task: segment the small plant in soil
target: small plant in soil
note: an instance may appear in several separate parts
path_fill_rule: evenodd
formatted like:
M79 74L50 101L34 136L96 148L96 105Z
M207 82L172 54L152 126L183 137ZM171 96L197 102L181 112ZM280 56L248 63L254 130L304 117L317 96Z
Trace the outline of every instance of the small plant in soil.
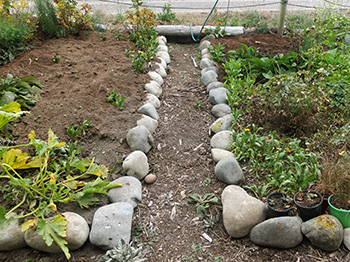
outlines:
M74 201L82 208L87 208L100 200L94 194L106 194L109 189L121 186L120 184L113 185L104 180L108 175L108 168L102 165L97 165L93 159L81 159L77 156L83 149L78 147L76 142L69 146L59 141L53 132L49 129L47 142L36 138L34 131L29 135L30 142L26 144L0 148L0 165L2 169L0 179L3 185L1 192L7 202L7 206L10 210L0 206L0 230L7 228L14 219L24 219L22 226L22 231L33 228L42 236L46 244L50 246L55 241L69 259L70 255L65 239L67 220L61 215L57 213L60 206ZM24 152L18 148L26 148L31 154ZM45 219L54 215L51 221Z
M124 240L121 240L116 247L113 247L113 249L108 250L105 255L100 258L99 262L146 262L147 260L146 258L142 258L142 247L135 249L132 245L132 241L131 243L127 243L126 244Z
M83 122L83 123L80 127L73 125L68 126L67 130L67 134L70 139L72 140L76 140L81 132L84 134L82 135L86 135L86 131L88 127L89 127L91 123L87 120L89 119L87 117Z
M157 14L157 18L159 21L168 22L177 21L176 16L176 14L172 11L170 3L167 4L165 3L162 9L162 12L161 12Z
M122 109L122 107L125 101L125 97L119 94L116 94L116 90L115 89L110 93L108 94L107 98L107 102L111 103L113 105L118 108L119 111L123 110Z
M61 57L59 55L55 54L54 54L52 59L54 63L59 63Z
M296 202L302 206L304 206L309 207L314 206L321 202L321 200L319 196L315 193L311 191L307 190L298 193L295 198Z

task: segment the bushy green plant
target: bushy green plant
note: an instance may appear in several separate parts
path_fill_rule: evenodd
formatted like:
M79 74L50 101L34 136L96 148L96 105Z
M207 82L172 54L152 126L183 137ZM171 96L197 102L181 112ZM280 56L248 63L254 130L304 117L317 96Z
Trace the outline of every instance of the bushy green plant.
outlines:
M111 103L113 105L118 108L119 111L123 110L122 109L122 107L125 101L125 97L119 94L116 94L116 90L114 89L112 92L107 95L107 102Z
M208 49L213 60L219 63L221 63L225 61L225 53L223 52L224 48L220 43L217 45L214 44L214 46L210 45L209 44Z
M162 12L161 12L157 14L157 18L159 21L168 22L173 22L177 21L176 16L177 15L173 12L172 11L170 2L169 4L165 3L162 9Z
M41 28L45 33L51 37L60 37L64 36L66 32L65 31L63 27L59 24L57 16L57 12L54 6L54 3L50 0L35 0L35 5L36 11L38 15L38 21Z

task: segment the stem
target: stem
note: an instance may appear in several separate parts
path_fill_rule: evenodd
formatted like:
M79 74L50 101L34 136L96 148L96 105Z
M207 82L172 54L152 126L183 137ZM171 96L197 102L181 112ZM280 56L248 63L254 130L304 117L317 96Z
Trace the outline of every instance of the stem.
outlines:
M26 199L27 193L25 193L25 195L23 197L22 201L9 211L5 216L5 217L12 213L13 212L18 208L24 203Z

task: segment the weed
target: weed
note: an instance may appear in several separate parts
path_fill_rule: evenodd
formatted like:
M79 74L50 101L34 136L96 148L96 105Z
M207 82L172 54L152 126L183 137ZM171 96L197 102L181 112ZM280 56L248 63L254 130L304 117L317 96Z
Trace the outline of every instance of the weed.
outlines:
M55 54L54 54L52 59L54 63L59 63L59 62L61 58L59 55Z
M205 108L205 105L200 104L200 102L201 101L197 100L196 101L195 107L198 109L203 108Z
M132 247L132 241L131 243L127 243L122 239L118 244L117 246L112 249L108 250L105 255L100 258L99 262L144 262L148 260L146 258L142 258L142 247L136 249Z
M119 41L122 39L122 35L120 31L115 29L114 30L110 30L110 31L118 42Z
M113 105L118 108L119 111L123 110L122 109L122 107L125 101L125 97L119 94L116 94L116 90L114 89L111 93L107 95L107 102L111 103Z
M86 130L90 125L91 124L88 120L88 118L86 118L81 126L81 127L76 126L72 125L68 126L67 130L67 134L70 139L72 141L77 139L79 134L82 132L84 136L85 134L86 136Z
M158 14L157 13L157 18L159 21L168 22L177 21L176 16L176 14L172 12L171 5L170 3L167 4L165 3L162 9L162 12Z
M100 32L99 35L99 37L101 41L105 41L106 39L106 38L103 32Z
M210 45L209 44L208 49L213 60L219 63L225 62L226 61L225 57L225 53L223 52L224 48L220 43L217 45L214 44L214 46Z
M66 33L62 25L60 25L59 20L58 20L55 7L52 1L48 0L35 0L35 5L36 11L38 15L38 21L40 26L44 33L51 37L61 37L65 36Z

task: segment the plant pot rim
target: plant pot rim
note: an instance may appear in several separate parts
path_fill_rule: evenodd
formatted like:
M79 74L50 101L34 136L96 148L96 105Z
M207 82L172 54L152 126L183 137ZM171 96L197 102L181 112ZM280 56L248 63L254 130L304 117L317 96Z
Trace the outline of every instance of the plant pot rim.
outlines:
M350 211L350 209L340 209L331 204L330 200L332 196L337 195L347 195L345 194L331 194L333 195L329 196L328 201L329 206L340 212L345 213L349 213Z
M308 190L313 190L311 188L312 186L316 186L320 184L318 183L313 183L309 185ZM330 190L328 190L331 195L335 193L334 192ZM328 198L323 196L324 195L320 194L322 195L324 200L328 200Z
M273 192L269 194L266 198L266 202L267 206L275 211L280 212L288 212L293 209L293 205L292 205L288 208L281 210L276 209L272 206L270 205L268 201L271 196L276 195L287 196L287 194L280 192Z
M316 208L321 205L322 205L323 201L323 196L318 192L314 190L305 189L307 190L298 191L300 192L296 193L293 199L295 204L299 207L301 207L305 209L312 209ZM302 192L309 192L317 194L318 196L321 200L318 204L311 206L305 206L300 204L296 201L296 197L297 197L299 193L301 193Z

